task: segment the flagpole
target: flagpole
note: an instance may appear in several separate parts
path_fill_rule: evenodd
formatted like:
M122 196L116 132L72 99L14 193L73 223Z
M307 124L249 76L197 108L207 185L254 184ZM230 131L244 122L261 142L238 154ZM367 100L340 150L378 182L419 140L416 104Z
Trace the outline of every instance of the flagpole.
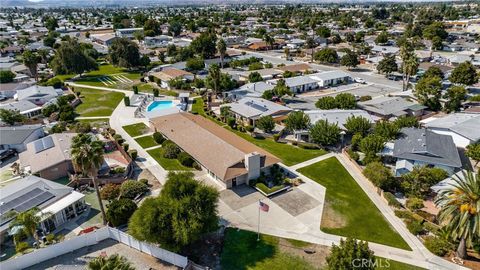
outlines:
M259 233L260 225L260 205L261 201L259 198L258 213L258 221L257 236L257 241L261 240L260 239Z

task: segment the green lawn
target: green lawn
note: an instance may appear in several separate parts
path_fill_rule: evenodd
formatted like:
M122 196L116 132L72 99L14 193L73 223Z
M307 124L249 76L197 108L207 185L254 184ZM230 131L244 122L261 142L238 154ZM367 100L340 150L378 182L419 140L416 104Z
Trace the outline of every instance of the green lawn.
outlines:
M80 116L85 117L97 117L110 116L113 111L124 97L124 93L101 90L84 88L80 89L76 88L75 90L81 92L81 97L82 103L75 108L75 110Z
M155 146L159 145L158 144L153 138L153 136L149 135L141 137L135 139L136 142L143 148L149 148Z
M312 179L326 188L326 202L323 213L322 219L321 230L328 233L365 240L404 249L411 250L408 245L402 238L385 219L380 212L348 172L335 157L333 157L300 169L299 172Z
M138 88L139 92L149 93L153 93L153 89L155 88L152 84L146 83L140 83L136 85ZM176 97L179 94L175 91L166 89L157 88L159 91L159 95L172 96Z
M138 123L130 125L124 126L123 125L123 129L132 137L134 137L142 135L148 132L149 132L149 127L143 123Z
M393 261L393 260L380 257L376 257L377 259L376 261L378 266L374 269L381 270L426 270L426 269L416 266L403 263L397 261Z
M99 224L103 223L102 222L102 217L100 209L100 207L96 193L92 190L85 194L85 202L91 205L90 213L86 219L83 223L83 227L87 227ZM106 207L108 203L108 201L102 200L106 211Z
M98 127L109 126L109 118L97 118L93 119L79 119L76 121L88 123L93 127Z
M283 269L290 270L302 269L300 270L315 269L314 267L300 257L281 252L278 247L279 239L273 236L265 235L261 234L260 241L257 241L257 234L253 232L234 229L236 228L227 228L225 231L225 237L223 249L221 256L221 268L227 270L245 270L247 269L264 270Z
M305 149L295 146L288 144L275 142L273 139L267 138L266 139L260 138L254 138L248 134L235 130L233 130L227 127L230 130L239 136L248 141L267 151L277 157L281 159L283 164L290 166L300 163L325 154L328 152L322 149ZM219 124L221 124L206 115L203 108L203 101L201 98L197 98L192 106L192 112L203 116Z
M163 157L164 149L160 148L157 148L147 151L159 164L162 167L166 170L181 171L185 171L192 170L192 168L186 167L181 164L177 159L170 159Z
M140 79L141 75L139 72L131 72L123 68L118 67L108 64L102 64L104 65L99 65L99 69L87 73L83 76L77 80L75 80L75 83L88 85L93 86L107 87L112 88L116 88L122 84L133 84L135 80ZM113 84L107 84L103 83L101 79L105 79L110 82Z

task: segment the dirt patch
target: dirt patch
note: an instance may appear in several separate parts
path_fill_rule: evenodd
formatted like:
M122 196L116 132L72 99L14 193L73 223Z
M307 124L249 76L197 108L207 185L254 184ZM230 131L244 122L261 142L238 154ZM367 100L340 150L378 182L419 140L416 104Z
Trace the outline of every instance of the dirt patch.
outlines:
M142 179L146 179L148 180L148 184L151 190L153 190L160 189L162 186L155 176L147 169L143 169L139 167L137 167L134 169L134 173L132 176L133 179L137 179L138 180Z
M90 112L94 112L100 110L107 109L111 109L110 107L102 106L95 106L97 107L88 108L81 111L81 114L85 114Z
M330 228L341 228L346 226L347 222L344 216L337 212L331 207L331 203L327 201L325 201L325 206L324 206L322 218L321 223L321 227Z
M468 258L463 260L463 266L468 268L471 269L480 269L480 254L478 253L476 253L470 250L470 251L467 252L468 256ZM452 259L454 255L454 252L452 252L452 253L445 257L443 258L446 260L450 262L452 262Z
M197 264L212 269L221 269L220 263L220 259L223 246L223 230L219 230L219 233L213 233L205 236L201 239L184 248L181 253Z
M282 252L299 257L310 263L312 265L320 269L326 266L326 259L330 252L330 247L321 245L313 244L309 244L303 247L296 247L291 244L288 240L284 239L279 239L279 250Z

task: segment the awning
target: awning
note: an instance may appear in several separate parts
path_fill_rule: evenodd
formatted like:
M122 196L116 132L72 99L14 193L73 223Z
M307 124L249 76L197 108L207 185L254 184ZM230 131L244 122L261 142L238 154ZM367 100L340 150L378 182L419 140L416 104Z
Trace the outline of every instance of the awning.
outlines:
M41 210L40 214L56 214L70 205L83 198L85 195L76 191L72 191L70 194L64 197L63 198L42 210Z

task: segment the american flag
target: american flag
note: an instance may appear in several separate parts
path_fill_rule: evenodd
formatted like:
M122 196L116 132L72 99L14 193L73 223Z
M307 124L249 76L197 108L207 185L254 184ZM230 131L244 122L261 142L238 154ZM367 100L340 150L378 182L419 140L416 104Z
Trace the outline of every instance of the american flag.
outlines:
M269 205L260 201L259 204L260 211L261 210L265 212L268 212L269 210Z

